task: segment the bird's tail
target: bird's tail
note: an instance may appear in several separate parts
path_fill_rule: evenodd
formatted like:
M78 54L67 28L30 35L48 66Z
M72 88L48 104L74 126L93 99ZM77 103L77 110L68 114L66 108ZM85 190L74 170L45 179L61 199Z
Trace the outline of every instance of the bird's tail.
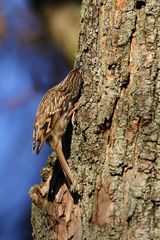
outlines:
M64 155L63 153L61 141L60 140L55 149L55 150L57 154L57 156L59 160L60 164L69 184L73 184L73 176L68 165Z

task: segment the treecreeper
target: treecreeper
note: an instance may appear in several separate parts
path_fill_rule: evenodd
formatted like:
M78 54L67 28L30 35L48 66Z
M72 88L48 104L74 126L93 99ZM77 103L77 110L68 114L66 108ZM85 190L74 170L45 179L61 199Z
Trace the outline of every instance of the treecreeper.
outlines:
M66 130L68 124L76 109L78 105L77 103L82 85L82 80L81 75L78 68L74 68L66 77L62 82L48 90L41 100L37 110L34 124L33 137L33 143L32 147L34 152L39 153L44 143L44 142L48 143L51 148L56 152L57 156L67 181L71 184L73 183L73 176L65 158L62 147L62 137Z

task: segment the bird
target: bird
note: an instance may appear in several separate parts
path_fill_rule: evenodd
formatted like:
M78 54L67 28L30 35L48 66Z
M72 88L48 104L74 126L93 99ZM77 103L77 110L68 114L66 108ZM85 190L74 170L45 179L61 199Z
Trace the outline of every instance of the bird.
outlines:
M48 143L51 148L55 151L65 176L69 184L73 184L73 176L64 155L62 147L62 137L66 130L67 126L77 107L77 103L80 95L80 91L83 83L81 75L78 68L74 68L65 78L64 80L55 86L48 90L41 100L37 110L34 124L32 150L38 154L39 154L44 143L44 142Z

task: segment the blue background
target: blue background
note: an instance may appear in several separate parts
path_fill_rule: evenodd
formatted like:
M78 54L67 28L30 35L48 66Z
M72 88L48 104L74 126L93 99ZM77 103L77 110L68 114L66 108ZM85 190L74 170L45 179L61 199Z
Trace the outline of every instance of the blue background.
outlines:
M4 38L0 40L0 136L0 181L1 185L0 190L0 240L27 240L31 239L30 212L31 202L28 194L30 187L40 181L40 170L44 164L51 150L46 146L43 148L41 153L38 157L32 154L32 133L35 113L41 97L47 89L62 79L68 71L65 60L57 49L46 41L39 47L35 44L21 42L21 37L27 37L27 33L33 30L35 34L40 34L43 30L37 19L31 12L25 0L19 0L5 1L1 0L0 5L0 14L2 14L6 22L6 34Z

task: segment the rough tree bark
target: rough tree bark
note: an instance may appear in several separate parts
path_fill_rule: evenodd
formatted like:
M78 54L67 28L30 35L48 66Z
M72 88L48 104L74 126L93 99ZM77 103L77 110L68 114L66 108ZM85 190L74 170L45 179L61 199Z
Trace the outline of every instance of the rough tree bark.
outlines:
M160 239L160 71L160 40L159 36L160 30L160 2L156 0L143 0L139 1L131 0L84 0L82 6L79 45L79 57L81 61L81 69L84 85L80 102L80 107L76 115L77 126L72 135L70 157L68 161L74 175L76 194L71 195L65 184L59 184L54 197L48 200L48 186L52 187L53 181L47 181L53 160L52 155L49 159L47 167L43 171L43 182L38 186L33 187L31 191L32 205L32 215L33 235L35 239L54 239L58 240L75 239L124 240L140 239L145 240Z

